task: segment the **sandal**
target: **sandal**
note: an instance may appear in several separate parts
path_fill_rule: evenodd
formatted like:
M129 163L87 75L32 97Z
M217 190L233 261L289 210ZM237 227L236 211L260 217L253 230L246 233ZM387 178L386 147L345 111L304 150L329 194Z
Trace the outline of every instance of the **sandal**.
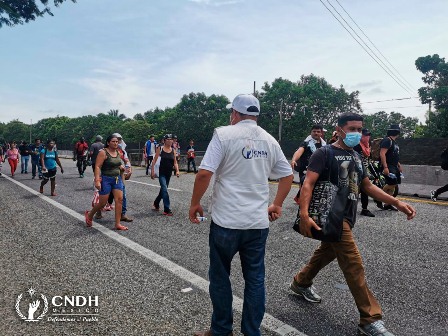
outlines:
M42 195L44 191L43 189L43 186L40 186L40 187L39 191Z
M159 211L160 209L160 207L155 205L153 205L152 208L153 211Z
M124 226L120 224L120 225L115 227L116 230L128 230L128 227Z
M90 219L88 215L89 213L89 212L87 209L84 214L85 216L85 221L87 225L87 227L92 227L92 219Z

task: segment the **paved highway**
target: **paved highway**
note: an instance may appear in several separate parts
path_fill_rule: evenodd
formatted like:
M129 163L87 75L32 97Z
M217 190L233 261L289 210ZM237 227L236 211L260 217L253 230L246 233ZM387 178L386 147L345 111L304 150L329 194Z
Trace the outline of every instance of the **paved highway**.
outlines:
M0 177L0 289L1 335L190 335L196 330L209 328L211 306L207 290L208 250L208 223L193 225L188 220L188 209L194 181L194 174L182 174L179 179L172 177L170 194L174 216L166 217L149 209L158 192L158 182L145 176L143 169L137 168L127 186L129 215L135 218L126 232L113 231L113 214L109 212L90 229L85 227L82 214L91 204L93 175L89 169L84 179L79 178L72 160L61 160L66 173L57 175L57 197L49 197L49 183L43 196L38 193L39 180L32 180L30 174L17 174L14 180L7 176ZM407 221L401 213L380 211L371 203L370 209L376 214L375 218L359 217L354 232L365 264L368 283L382 305L386 326L397 335L448 335L447 309L448 202L435 203L408 198L419 214L413 221ZM323 301L319 304L311 304L293 295L288 288L294 274L310 257L318 242L298 236L291 228L298 208L291 200L298 189L294 186L285 203L283 217L271 225L266 257L267 314L263 326L263 335L355 336L358 314L354 302L335 261L318 275L314 284ZM232 271L235 311L235 333L239 336L243 285L239 262L236 257ZM33 304L39 304L33 316L29 316ZM272 198L277 186L273 182L270 186ZM3 173L7 173L8 165L4 165Z

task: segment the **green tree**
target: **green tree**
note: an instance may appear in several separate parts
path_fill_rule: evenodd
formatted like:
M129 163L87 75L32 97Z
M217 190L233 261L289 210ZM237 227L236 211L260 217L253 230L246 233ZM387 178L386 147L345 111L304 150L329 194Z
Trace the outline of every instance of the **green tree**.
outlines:
M416 68L424 74L423 81L428 86L423 87L418 90L422 104L427 104L432 101L436 109L448 109L448 63L445 62L445 59L436 54L431 56L419 57L415 62Z
M401 128L401 137L406 138L410 138L414 136L418 123L418 118L405 117L405 116L399 113L395 112L388 113L384 111L382 111L372 114L364 115L364 126L370 130L372 134L372 138L384 137L385 136L390 125L395 124L399 124Z
M279 78L270 84L266 82L263 87L263 91L260 95L261 105L260 125L277 138L278 138L280 118L279 113L281 107L282 114L282 138L285 139L299 141L308 135L313 124L321 124L325 127L331 129L336 123L338 117L341 113L349 111L361 112L358 96L359 92L357 91L349 93L341 86L337 88L328 83L325 79L312 74L307 76L303 75L297 82Z
M415 63L417 69L424 74L423 81L426 85L418 90L421 102L424 104L433 103L435 111L429 111L426 120L426 128L423 133L427 137L448 137L448 64L445 59L436 54L431 56L419 57Z
M29 142L30 132L30 125L25 124L22 122L17 120L13 120L5 125L3 133L4 140L8 142L12 142L14 141L18 143L24 140L28 142Z
M50 1L48 0L0 0L0 28L4 25L8 26L12 26L27 23L34 20L38 17L42 17L46 14L53 16L53 14L49 5ZM61 4L67 0L52 0L53 4L57 7ZM70 0L75 3L77 0Z

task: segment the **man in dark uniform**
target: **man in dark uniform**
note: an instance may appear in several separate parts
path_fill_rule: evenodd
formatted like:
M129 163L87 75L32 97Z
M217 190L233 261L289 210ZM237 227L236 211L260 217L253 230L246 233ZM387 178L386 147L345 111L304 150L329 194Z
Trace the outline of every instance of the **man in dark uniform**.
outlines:
M393 125L391 125L387 131L387 136L381 141L380 146L380 159L381 165L385 179L386 184L383 189L388 194L395 196L395 193L397 185L401 184L402 169L399 160L399 147L396 142L396 141L400 134L400 127L397 123ZM385 204L383 207L384 210L389 210L398 211L393 206L389 204Z

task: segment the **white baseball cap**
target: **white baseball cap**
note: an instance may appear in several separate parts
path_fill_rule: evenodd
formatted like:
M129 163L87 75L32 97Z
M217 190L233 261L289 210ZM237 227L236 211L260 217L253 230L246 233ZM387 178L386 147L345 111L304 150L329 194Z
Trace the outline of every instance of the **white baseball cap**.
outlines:
M258 99L254 96L250 94L240 94L235 97L232 103L227 105L226 108L230 109L231 108L243 114L255 116L258 116L260 112L260 104Z
M112 136L117 138L121 138L122 140L122 138L121 134L117 133L113 133Z

